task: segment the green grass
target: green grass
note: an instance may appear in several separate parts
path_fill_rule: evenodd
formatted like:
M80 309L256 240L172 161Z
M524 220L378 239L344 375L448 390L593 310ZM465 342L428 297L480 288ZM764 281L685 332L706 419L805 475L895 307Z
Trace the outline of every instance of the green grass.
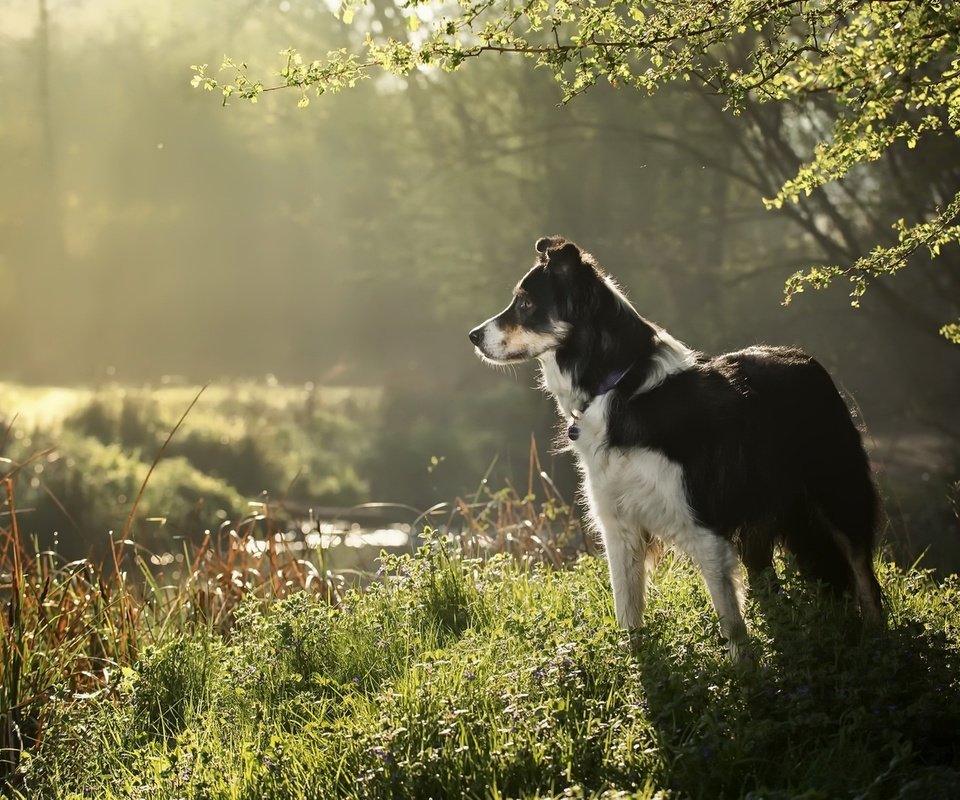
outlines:
M326 553L247 548L249 541L279 531L274 498L229 528L218 522L262 486L283 494L302 465L308 469L290 492L345 502L367 485L339 455L351 443L358 466L375 434L357 434L376 413L376 396L235 385L209 387L149 479L127 544L105 533L123 526L155 454L196 391L182 388L91 392L23 390L0 383L0 404L32 411L0 431L0 511L0 795L43 798L528 797L661 797L955 798L960 791L960 582L882 563L878 569L890 603L886 631L865 636L851 610L799 582L787 563L784 594L753 599L749 611L755 666L737 670L726 660L712 609L699 578L685 561L668 558L660 567L645 627L632 642L615 627L604 561L587 556L561 569L584 542L574 511L560 498L531 445L526 491L481 487L474 498L453 503L449 523L462 531L457 552L436 537L414 558L386 558L380 578L360 592L329 571ZM88 548L78 531L100 536L109 557L68 561ZM68 508L73 522L51 552L43 535ZM171 549L171 532L180 532L169 573L155 567L151 552ZM502 553L481 562L466 555Z
M107 680L79 694L65 681L45 700L43 734L24 753L8 788L16 797L261 798L593 797L607 791L639 797L787 797L914 798L957 797L960 787L960 584L955 576L937 584L927 573L879 566L890 604L886 631L865 635L850 610L797 581L789 564L782 595L752 601L749 614L756 665L738 670L727 661L702 583L686 562L668 557L660 567L645 626L633 643L616 629L603 560L585 556L565 570L500 555L484 562L456 557L441 539L433 539L415 556L384 560L381 580L332 604L302 591L274 601L251 593L235 610L231 625L217 630L202 619L168 627L128 663L114 663Z
M368 499L369 485L360 473L371 447L380 394L376 390L225 383L207 386L194 407L198 388L177 386L139 387L108 386L99 390L20 386L0 382L0 477L10 474L16 478L24 537L38 536L44 546L52 546L52 531L62 532L58 551L74 559L93 552L100 557L109 546L109 532L127 517L153 459L186 407L192 408L148 483L137 515L138 543L156 551L176 547L180 537L195 538L231 519L235 523L249 512L249 499L282 498L294 506L349 506Z

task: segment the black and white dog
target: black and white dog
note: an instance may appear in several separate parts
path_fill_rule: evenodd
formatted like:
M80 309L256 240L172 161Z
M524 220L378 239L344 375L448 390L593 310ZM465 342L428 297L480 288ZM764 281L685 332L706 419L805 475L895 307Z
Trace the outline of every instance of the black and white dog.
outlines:
M628 630L641 624L649 577L663 544L675 546L692 557L702 572L734 661L748 636L742 613L743 596L736 546L752 579L770 567L777 543L794 553L803 573L840 591L853 590L865 620L880 620L882 595L871 564L879 516L878 499L861 439L844 402L823 366L797 348L758 346L712 358L692 350L640 315L590 255L559 236L537 240L538 262L516 286L510 306L469 333L480 357L499 365L539 358L543 385L568 423L569 444L578 456L589 511L604 540L618 624Z

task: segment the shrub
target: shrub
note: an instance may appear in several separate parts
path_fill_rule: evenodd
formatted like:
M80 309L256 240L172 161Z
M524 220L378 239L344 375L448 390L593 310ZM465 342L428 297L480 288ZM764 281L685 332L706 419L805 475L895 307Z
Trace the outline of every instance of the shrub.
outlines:
M151 734L173 737L207 711L214 703L223 678L225 649L218 639L197 631L189 638L178 636L161 644L145 649L135 667L136 675L132 699L136 725Z

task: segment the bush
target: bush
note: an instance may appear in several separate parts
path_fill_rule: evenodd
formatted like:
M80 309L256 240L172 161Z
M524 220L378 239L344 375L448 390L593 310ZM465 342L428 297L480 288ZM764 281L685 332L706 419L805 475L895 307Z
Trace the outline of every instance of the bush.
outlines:
M355 467L365 456L371 426L364 421L374 412L371 398L353 397L348 390L326 393L275 387L268 391L249 384L211 387L169 443L145 490L134 531L136 543L158 550L176 549L178 535L197 539L229 519L237 522L247 511L247 499L267 494L300 506L349 505L368 499L366 484ZM31 461L24 470L15 470L22 528L44 547L53 547L70 558L106 552L109 530L119 535L150 465L194 395L186 389L134 390L114 388L96 393L88 399L79 391L62 418L24 436L20 430L0 442L15 462ZM16 407L16 388L0 387L14 396L10 401ZM55 451L41 458L34 458L47 447Z
M132 699L135 723L149 734L174 737L187 726L192 724L216 702L215 694L220 688L225 667L225 648L218 640L199 631L189 639L181 636L144 651L137 665Z
M111 540L110 532L119 537L150 466L117 444L105 445L93 438L76 439L65 434L62 439L62 450L69 455L47 463L43 473L43 482L23 489L20 503L33 511L22 515L21 528L45 546L50 545L55 531L60 531L58 548L61 554L71 558L84 556L91 550L102 554ZM137 543L152 549L169 548L175 535L201 537L205 528L216 528L224 520L244 513L245 503L239 493L227 484L198 471L182 458L161 460L151 476L138 509L137 523L132 530Z

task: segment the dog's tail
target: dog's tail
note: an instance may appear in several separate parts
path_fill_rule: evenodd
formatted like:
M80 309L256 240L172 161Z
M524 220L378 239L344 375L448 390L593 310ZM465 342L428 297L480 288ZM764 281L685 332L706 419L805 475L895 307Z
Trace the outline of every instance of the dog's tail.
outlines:
M827 373L817 363L818 374L813 386L811 416L816 421L807 427L809 462L804 466L802 480L808 501L805 522L806 535L801 536L793 524L787 535L787 546L796 553L802 570L839 591L850 590L857 596L864 616L879 618L881 609L881 590L873 569L872 558L881 522L880 501L860 434L843 399Z

